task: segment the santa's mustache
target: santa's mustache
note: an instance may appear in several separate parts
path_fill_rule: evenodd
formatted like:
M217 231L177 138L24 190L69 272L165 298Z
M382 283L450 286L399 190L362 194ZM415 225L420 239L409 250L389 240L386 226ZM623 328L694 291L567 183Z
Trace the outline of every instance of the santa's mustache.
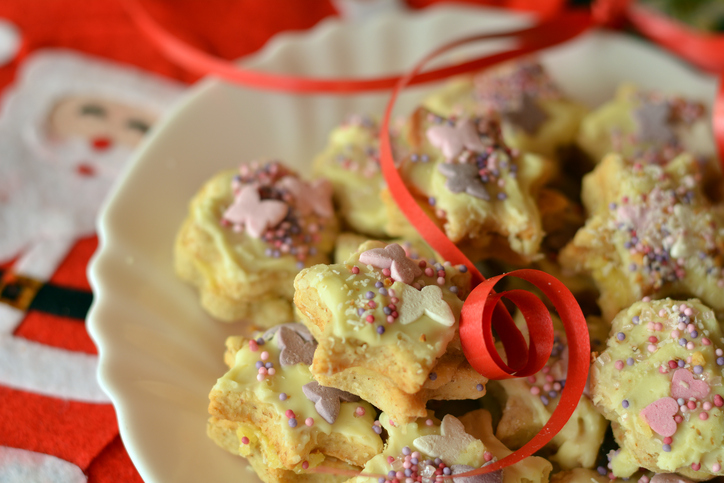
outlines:
M62 140L38 139L39 136L34 136L27 140L32 152L37 155L39 161L48 163L56 169L67 171L73 171L82 176L100 177L111 179L117 177L132 154L133 149L119 143L115 143L108 138L88 139L79 137ZM98 139L108 140L108 142L98 143Z

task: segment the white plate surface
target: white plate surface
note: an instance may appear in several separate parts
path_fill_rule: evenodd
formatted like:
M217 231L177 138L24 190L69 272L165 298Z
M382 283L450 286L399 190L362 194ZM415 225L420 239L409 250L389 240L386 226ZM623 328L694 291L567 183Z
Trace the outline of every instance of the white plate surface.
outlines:
M100 248L90 266L90 277L96 299L89 315L89 329L100 351L99 380L116 407L122 440L145 482L259 482L242 459L223 452L205 436L209 390L225 370L222 360L224 337L240 331L238 327L217 322L201 311L195 291L175 278L172 267L172 244L191 198L204 181L216 172L259 157L282 159L294 167L304 168L324 145L327 132L351 112L381 113L387 98L386 94L351 96L297 96L248 90L208 79L198 84L147 140L108 201L99 222ZM443 7L407 15L396 14L351 26L329 19L307 33L279 36L246 65L270 71L312 75L368 76L406 69L436 45L470 33L516 28L526 25L528 18L486 9ZM635 39L598 31L543 54L543 61L568 94L593 106L611 97L618 83L627 79L646 87L690 95L708 102L715 97L715 80L694 73L677 60ZM422 89L414 89L400 102L400 114L422 95Z

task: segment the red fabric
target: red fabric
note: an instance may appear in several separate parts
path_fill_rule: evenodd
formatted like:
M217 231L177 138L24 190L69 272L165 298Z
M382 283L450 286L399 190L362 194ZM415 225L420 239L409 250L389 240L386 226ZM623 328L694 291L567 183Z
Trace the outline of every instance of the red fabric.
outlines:
M0 386L0 445L13 447L52 455L73 463L85 470L99 454L118 434L115 412L110 404L94 404L66 401L15 390Z
M131 461L119 436L117 436L94 460L86 472L88 479L88 483L144 483L133 466Z
M78 241L72 249L56 272L51 278L50 282L61 286L90 291L91 289L87 277L86 269L88 262L98 246L98 240L96 236L92 236Z
M30 311L15 331L14 335L43 344L64 349L92 354L97 354L96 348L87 332L85 325L82 321L35 311Z

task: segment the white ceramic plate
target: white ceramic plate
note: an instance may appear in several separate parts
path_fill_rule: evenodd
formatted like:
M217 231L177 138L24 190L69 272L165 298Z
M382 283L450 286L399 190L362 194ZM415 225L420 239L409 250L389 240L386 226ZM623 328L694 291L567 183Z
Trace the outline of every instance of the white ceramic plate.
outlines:
M115 404L123 441L145 482L259 482L242 459L223 452L205 436L207 393L225 369L222 360L224 338L240 329L213 320L200 309L195 291L175 278L172 267L172 244L190 199L204 181L218 171L258 157L276 157L303 169L324 145L328 131L347 115L356 112L381 113L387 95L340 96L295 96L242 89L209 79L192 88L187 97L145 143L104 208L99 225L100 247L89 269L96 300L89 316L89 329L100 351L100 382ZM313 75L370 75L395 72L408 67L438 44L474 32L518 28L527 24L529 18L493 10L443 7L406 15L396 14L351 26L329 19L307 33L278 37L246 65L271 71ZM695 96L710 102L715 93L715 80L696 74L666 54L631 38L599 31L544 54L544 62L567 92L592 106L610 97L619 81L632 80L643 86ZM403 113L422 93L419 88L406 95L400 105Z

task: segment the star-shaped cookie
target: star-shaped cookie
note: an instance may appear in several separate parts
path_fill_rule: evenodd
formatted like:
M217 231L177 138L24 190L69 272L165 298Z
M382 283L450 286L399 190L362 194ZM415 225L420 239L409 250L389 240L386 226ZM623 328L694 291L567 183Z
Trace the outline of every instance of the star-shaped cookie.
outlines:
M583 197L591 216L569 244L561 251L559 259L564 268L592 275L600 291L599 303L605 319L610 320L622 309L646 296L660 298L673 294L697 297L717 310L724 310L724 299L720 296L724 288L724 220L720 210L704 196L698 176L697 165L691 156L684 154L664 166L625 161L620 155L608 155L584 181L584 190L599 196Z
M543 235L540 215L536 203L539 190L551 174L552 165L541 157L517 151L506 145L502 137L500 124L492 118L446 119L422 108L414 113L407 126L411 154L401 160L401 175L423 206L428 206L448 237L462 248L475 252L478 257L493 253L512 262L529 261L537 257ZM481 145L456 143L455 157L450 158L438 136L438 130L462 129L463 124L467 130L474 128ZM410 231L407 221L394 216L398 207L385 199L388 206L388 233L397 236L405 236Z

